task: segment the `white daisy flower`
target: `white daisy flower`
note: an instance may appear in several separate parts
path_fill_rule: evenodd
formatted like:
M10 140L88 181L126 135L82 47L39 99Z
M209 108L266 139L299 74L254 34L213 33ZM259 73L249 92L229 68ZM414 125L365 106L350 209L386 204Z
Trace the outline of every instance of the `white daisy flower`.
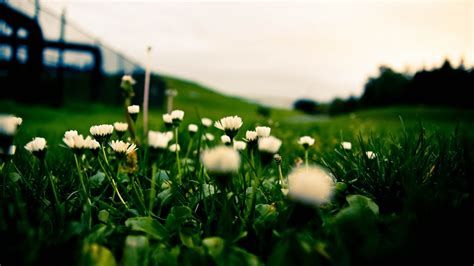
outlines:
M132 152L133 152L138 149L137 148L135 144L122 141L123 140L113 140L113 141L109 143L110 147L114 150L113 151L120 155L127 155Z
M203 135L203 139L206 140L210 141L214 141L215 138L213 134L209 133L205 133L207 134Z
M318 166L311 166L307 167L299 167L293 170L288 177L288 181L289 185L288 190L288 196L296 200L315 205L319 205L328 202L333 194L335 186L334 181L330 174L325 170Z
M170 115L171 115L172 120L173 122L176 121L182 121L184 117L184 111L180 110L173 110Z
M352 146L351 142L342 142L341 144L344 150L351 150Z
M201 120L201 124L205 127L207 128L211 126L213 122L211 119L207 118L202 118Z
M29 142L23 147L38 158L43 160L46 152L47 144L46 146L46 141L44 138L40 137L36 137L31 141Z
M271 129L270 127L260 126L258 127L256 127L256 132L258 137L269 137L270 135Z
M188 127L188 131L192 133L196 133L198 130L198 126L194 124L189 124Z
M248 142L252 142L257 140L258 135L256 131L246 131L246 136L244 140Z
M78 135L78 131L76 130L69 130L64 133L64 138L62 139L66 139L73 138L73 137Z
M99 142L94 139L93 139L88 136L86 139L87 147L92 151L97 151L100 147L100 146Z
M243 122L241 118L237 116L227 116L229 117L225 117L214 123L214 126L219 129L224 131L226 135L227 135L232 139L234 138L241 126L242 126Z
M13 116L14 115L0 115L0 134L8 136L11 136L15 134L18 128L22 123L22 118Z
M298 143L304 147L305 149L309 147L310 146L314 145L315 141L315 139L309 136L304 136L299 138Z
M69 131L65 133L65 137L63 138L63 142L70 148L78 151L79 150L86 148L88 148L89 144L89 142L92 140L89 135L86 139L82 136L84 135L75 135Z
M173 119L171 114L164 114L162 115L164 123L167 124L171 124L173 123Z
M14 156L12 155L14 155L16 151L16 147L15 145L11 145L7 148L6 149L5 153L3 149L0 145L0 155Z
M169 146L169 150L172 152L178 152L182 149L180 149L180 145L178 144L173 144Z
M222 143L225 144L230 144L231 142L231 141L230 137L226 135L222 135L221 138Z
M233 146L235 150L241 151L246 149L247 143L243 141L234 141Z
M140 111L140 106L138 105L132 105L127 107L129 115L130 114L138 114Z
M101 125L97 125L93 126L90 128L90 132L94 137L99 136L97 137L109 136L113 133L114 127L114 126L107 124L103 124Z
M374 159L376 158L376 154L375 153L371 151L367 151L366 154L367 158L370 159Z
M116 132L124 132L128 130L128 123L119 122L115 122L114 124L114 128Z
M264 152L274 154L278 152L281 146L282 142L281 140L273 136L269 136L271 137L262 138L258 139L258 149L262 152Z
M203 151L201 156L201 160L204 166L209 172L217 174L225 174L234 173L238 171L240 166L240 156L237 151L230 147L223 146L219 146L214 148Z
M172 97L173 97L177 96L177 92L178 94L177 90L171 89L167 89L165 92L166 95Z
M122 83L128 83L132 85L136 84L136 82L131 75L124 75L122 78Z
M148 145L153 148L158 149L166 149L168 146L170 140L172 139L173 135L169 132L165 132L149 131L148 134Z

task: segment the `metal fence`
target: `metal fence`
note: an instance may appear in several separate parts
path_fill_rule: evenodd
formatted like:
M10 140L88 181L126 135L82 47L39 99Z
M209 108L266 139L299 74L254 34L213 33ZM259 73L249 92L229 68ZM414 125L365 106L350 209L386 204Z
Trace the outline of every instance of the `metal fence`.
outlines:
M145 69L140 64L119 52L85 31L71 21L63 14L58 14L39 4L39 0L0 0L0 7L7 7L1 10L7 10L18 13L20 17L25 17L35 22L41 29L44 46L41 54L42 66L40 81L42 87L51 87L50 94L54 96L55 104L62 104L71 101L76 102L80 100L88 101L93 100L108 103L117 103L120 99L120 93L117 94L121 76L125 74L131 74L138 82L137 87L142 86ZM17 73L23 63L27 61L29 56L27 44L22 45L21 41L28 38L29 32L20 27L13 28L2 16L8 17L0 12L0 37L11 37L13 30L15 45L0 42L0 64L7 62L14 56L17 66L0 69L0 79L5 78L11 82L5 82L11 87L22 83L21 76L28 73L28 68L23 67L23 72ZM158 80L151 88L151 94L157 97L150 99L151 105L159 105L163 100L164 82L155 75L152 79ZM99 63L100 84L94 74L94 67ZM78 46L89 48L88 52L77 48ZM94 50L101 51L94 54L89 52ZM5 91L2 96L13 93ZM141 96L138 89L137 98ZM32 84L24 84L25 88ZM31 96L35 100L40 98ZM12 69L16 72L12 75ZM34 95L35 91L29 93ZM35 93L39 97L40 93Z

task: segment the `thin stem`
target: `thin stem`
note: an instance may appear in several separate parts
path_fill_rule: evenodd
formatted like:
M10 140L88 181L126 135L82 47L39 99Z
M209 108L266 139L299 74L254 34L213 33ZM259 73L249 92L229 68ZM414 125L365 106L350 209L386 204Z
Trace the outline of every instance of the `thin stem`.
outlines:
M278 165L278 170L281 184L282 188L284 185L286 188L286 182L285 184L282 172L281 161Z
M79 161L76 154L74 154L75 161L80 181L83 191L83 196L85 200L87 203L87 213L86 213L89 226L89 230L91 228L92 224L91 208L92 204L90 198L89 199L89 194L84 182L84 178L80 167Z
M154 188L155 190L155 176L157 169L156 163L153 163L152 168L152 172L150 188L149 199L148 211L148 215L151 216L153 207L153 203L155 194Z
M80 166L79 161L76 154L74 154L74 158L75 160L76 166L78 173L81 185L83 190L84 196L88 203L91 204L91 202L88 195L88 191L85 185L83 175Z
M305 149L305 165L307 169L308 167L308 156L309 158L308 154L309 156L308 149Z
M178 178L178 183L181 184L181 170L179 154L178 143L178 128L176 125L175 129L175 133L176 147L175 153L176 151L176 160L178 172L177 180Z
M113 178L108 172L105 168L103 164L99 158L99 163L106 176L109 178L109 182L110 181L115 192L118 196L122 204L128 209L129 209L129 207L125 201L123 199L119 191L115 181Z
M48 178L50 182L50 183L53 193L58 209L60 203L58 194L57 189L55 185L51 174L47 165L46 160L43 160L44 165L45 169L47 172Z

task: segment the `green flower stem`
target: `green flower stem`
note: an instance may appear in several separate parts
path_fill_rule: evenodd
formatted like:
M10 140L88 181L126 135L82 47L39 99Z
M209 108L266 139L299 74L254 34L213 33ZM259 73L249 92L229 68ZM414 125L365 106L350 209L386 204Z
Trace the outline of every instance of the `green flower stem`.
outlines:
M281 184L282 187L286 187L286 183L283 177L281 163L280 164L279 162L278 167L279 176Z
M175 133L176 147L176 160L178 172L177 181L178 179L178 184L182 184L181 179L181 170L179 154L178 145L178 128L176 125L175 129Z
M51 174L47 165L46 160L43 160L45 170L46 170L48 176L55 200L56 203L58 208L59 208L60 202L56 186L54 183L53 178Z
M305 165L307 169L308 167L308 160L309 154L308 149L305 149Z
M80 181L83 191L83 196L87 203L87 209L86 213L89 226L89 230L92 226L92 220L91 211L92 203L89 197L89 194L84 182L84 178L80 167L79 161L76 154L74 154L75 161Z
M154 190L155 188L155 177L157 169L157 167L156 163L153 163L152 168L152 173L151 180L149 197L148 212L148 216L151 216L153 208L153 202L155 195L156 194Z
M194 138L191 138L190 142L189 142L185 156L186 162L188 158L188 157L193 145Z
M109 181L110 181L115 193L117 194L122 204L128 209L129 209L129 207L125 201L123 199L119 191L116 183L112 176L110 176L109 172L106 170L103 164L99 158L99 163L106 176L108 177Z
M250 207L246 220L246 225L249 226L254 214L255 210L256 192L258 185L258 175L255 171L254 160L254 156L253 151L251 151L250 156L250 165L252 169L251 169L254 174L254 178L252 180L252 175L250 175L250 183L252 186L252 194L251 198Z
M91 202L88 193L88 191L84 182L84 178L80 167L79 161L76 154L74 154L74 157L80 181L84 195L84 196L90 206L91 204Z

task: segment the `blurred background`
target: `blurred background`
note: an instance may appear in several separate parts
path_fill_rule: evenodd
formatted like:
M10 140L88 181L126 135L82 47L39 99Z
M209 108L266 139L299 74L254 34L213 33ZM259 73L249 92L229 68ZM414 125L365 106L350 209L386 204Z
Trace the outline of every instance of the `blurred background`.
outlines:
M265 106L297 109L310 114L350 112L358 108L392 105L443 105L472 108L468 95L474 84L474 1L321 1L273 2L263 1L217 2L199 1L181 2L141 1L31 0L0 0L0 81L2 85L2 98L25 102L62 106L71 102L97 102L107 104L119 104L121 97L118 91L121 75L130 74L138 81L136 88L138 104L142 98L147 46L152 45L151 62L152 75L150 98L152 108L163 106L165 88L180 89L180 83L175 80L196 82L226 95L238 96Z

